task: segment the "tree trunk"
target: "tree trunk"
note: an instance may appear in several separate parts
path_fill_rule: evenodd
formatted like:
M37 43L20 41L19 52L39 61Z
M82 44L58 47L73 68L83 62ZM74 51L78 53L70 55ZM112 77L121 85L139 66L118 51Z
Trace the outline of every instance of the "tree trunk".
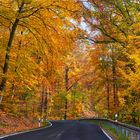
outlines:
M115 58L112 58L113 62L112 65L112 69L113 83L113 89L114 103L114 107L115 111L114 109L115 113L117 113L116 110L117 112L118 104L118 94L117 96L118 90L117 83L116 70L116 63L114 59Z
M44 116L43 115L44 109L44 96L45 92L44 79L42 82L42 92L41 99L40 112L40 117Z
M49 89L47 89L46 92L44 103L44 110L45 118L48 118L48 99L49 93Z
M65 68L65 85L66 93L67 93L68 89L68 73L69 69L67 65ZM64 116L64 120L68 119L67 118L67 115L68 103L67 97L65 97L65 103L64 110L65 108ZM66 94L66 95L67 95L67 94Z
M2 78L0 85L0 92L2 93L5 89L6 87L7 77L6 73L7 74L9 68L10 54L11 49L15 34L19 21L19 18L17 17L15 20L15 22L13 23L9 38L6 50L5 59L3 68L3 72L2 72L4 76ZM22 3L20 7L18 13L18 17L19 16L21 12L24 5L24 3ZM0 104L1 104L3 97L3 95L0 95Z
M109 80L107 76L107 82L106 86L107 94L107 105L108 115L109 117L110 109L110 89Z

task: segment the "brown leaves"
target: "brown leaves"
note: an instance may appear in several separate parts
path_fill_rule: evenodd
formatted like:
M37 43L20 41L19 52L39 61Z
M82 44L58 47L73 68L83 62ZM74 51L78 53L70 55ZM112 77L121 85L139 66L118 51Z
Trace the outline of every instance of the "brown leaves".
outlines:
M37 124L38 126L37 122L36 124L32 122L33 121L26 119L28 118L22 118L24 117L21 118L10 115L5 114L7 113L0 112L0 119L1 117L0 122L0 135L8 133L13 133L13 132L26 130L38 127Z

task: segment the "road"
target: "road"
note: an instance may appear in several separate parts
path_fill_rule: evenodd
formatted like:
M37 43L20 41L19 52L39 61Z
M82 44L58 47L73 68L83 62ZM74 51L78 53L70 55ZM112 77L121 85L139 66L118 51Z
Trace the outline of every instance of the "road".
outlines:
M22 134L20 134L8 137L3 138L0 140L110 140L103 132L99 126L93 124L85 123L87 122L73 121L53 121L52 124L52 126L48 128L43 128L45 129L35 131Z

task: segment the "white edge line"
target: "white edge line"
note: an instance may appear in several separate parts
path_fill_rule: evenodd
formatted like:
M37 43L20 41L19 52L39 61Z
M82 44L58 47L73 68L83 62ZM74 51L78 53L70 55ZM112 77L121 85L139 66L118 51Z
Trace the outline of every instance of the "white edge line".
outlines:
M102 128L101 129L106 136L111 140L113 140Z
M32 132L39 130L40 130L51 127L52 125L52 123L50 122L48 123L51 125L39 128L36 128L32 130L28 130L24 131L11 134L2 136L0 136L0 139L7 138L5 137L15 136L15 135L27 133Z

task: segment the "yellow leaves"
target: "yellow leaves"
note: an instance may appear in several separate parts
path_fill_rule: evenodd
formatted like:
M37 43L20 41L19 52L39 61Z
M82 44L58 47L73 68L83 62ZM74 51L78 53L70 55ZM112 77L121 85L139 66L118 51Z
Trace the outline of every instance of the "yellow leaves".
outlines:
M59 91L57 90L65 87L63 81L64 77L63 68L67 54L74 48L75 39L80 31L76 28L72 24L69 19L74 18L79 20L80 14L81 6L74 0L67 1L59 0L23 0L13 1L6 0L6 4L2 8L0 4L0 15L4 16L4 18L0 16L0 52L1 50L0 59L1 65L0 74L2 77L2 70L3 66L6 47L8 43L9 36L9 32L14 22L18 16L19 23L18 23L13 40L10 51L10 55L9 68L7 74L7 82L6 93L14 99L25 102L30 103L30 101L34 101L38 100L37 103L41 102L40 101L40 96L42 88L41 85L42 80L46 80L45 85L46 86L52 89L51 93ZM55 97L55 102L53 102L54 106L60 111L61 116L63 115L61 111L64 111L63 107L64 105L65 94L61 93L60 96ZM19 14L19 7L23 1L24 1L24 6ZM78 67L74 67L76 73L80 73L80 69ZM34 115L37 116L38 109ZM76 109L80 110L77 105ZM35 107L38 108L39 104ZM72 100L69 97L68 100ZM8 99L5 101L8 102ZM78 104L81 106L81 103Z
M138 68L140 65L140 53L138 51L137 53L130 55L130 58L134 60L136 62L135 66Z
M134 36L132 39L132 40L129 45L133 46L131 47L136 46L134 47L139 49L140 43L140 36Z
M134 35L129 35L128 38L129 39L131 40L140 39L140 36Z
M34 0L23 0L25 4L29 4Z

